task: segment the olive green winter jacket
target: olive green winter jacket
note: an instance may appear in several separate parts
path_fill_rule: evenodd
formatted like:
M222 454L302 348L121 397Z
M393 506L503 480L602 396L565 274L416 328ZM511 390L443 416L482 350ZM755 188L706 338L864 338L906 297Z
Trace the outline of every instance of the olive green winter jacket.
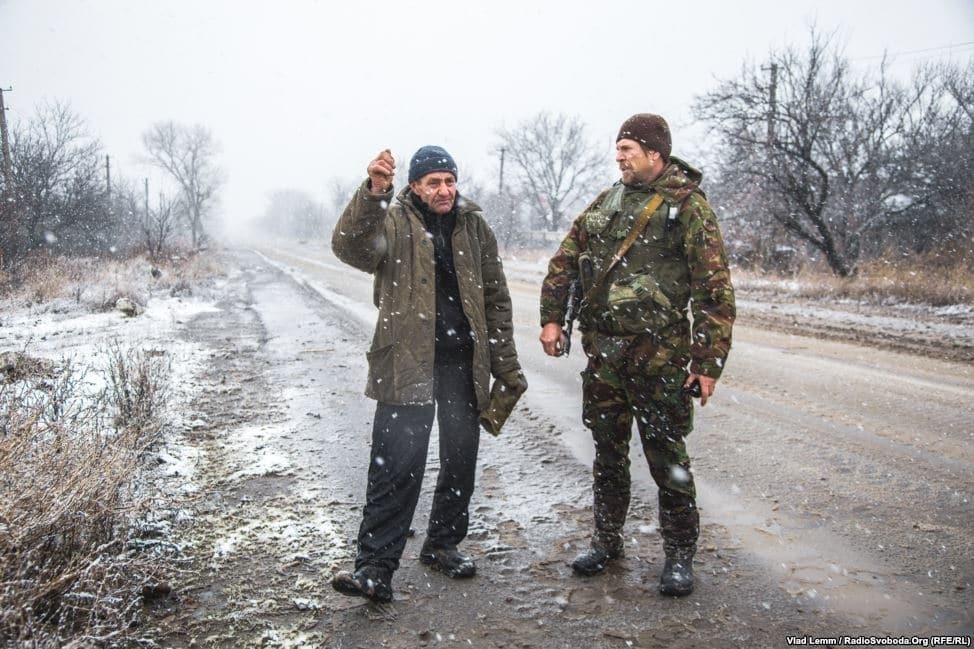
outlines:
M411 203L408 186L394 198L392 189L381 195L372 194L367 180L359 188L333 230L332 247L338 258L356 268L374 275L373 300L379 311L371 348L367 355L369 366L366 395L379 401L398 405L432 403L436 306L434 246L428 235L421 215ZM479 412L488 408L491 375L498 377L521 372L513 338L511 302L494 235L477 205L457 195L457 219L452 239L455 265L462 304L474 338L473 376Z

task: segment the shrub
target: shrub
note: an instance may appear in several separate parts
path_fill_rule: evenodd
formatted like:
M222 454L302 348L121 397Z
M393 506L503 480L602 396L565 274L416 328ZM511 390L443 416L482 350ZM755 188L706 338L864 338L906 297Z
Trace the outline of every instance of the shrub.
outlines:
M0 375L0 646L57 647L73 639L89 644L109 645L124 637L141 613L144 587L157 579L163 561L146 553L135 537L148 500L137 487L141 457L158 434L161 397L165 391L164 368L156 357L123 350L116 344L108 350L107 388L93 395L83 372L64 361L52 371ZM10 365L22 368L49 366L24 362Z

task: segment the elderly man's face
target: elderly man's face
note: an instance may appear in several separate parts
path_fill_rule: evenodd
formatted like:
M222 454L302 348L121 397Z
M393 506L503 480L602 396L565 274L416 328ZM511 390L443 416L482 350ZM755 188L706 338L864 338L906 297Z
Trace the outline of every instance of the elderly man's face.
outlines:
M453 174L448 172L432 172L411 183L410 188L430 209L434 213L440 215L448 213L453 207L456 197L456 180Z

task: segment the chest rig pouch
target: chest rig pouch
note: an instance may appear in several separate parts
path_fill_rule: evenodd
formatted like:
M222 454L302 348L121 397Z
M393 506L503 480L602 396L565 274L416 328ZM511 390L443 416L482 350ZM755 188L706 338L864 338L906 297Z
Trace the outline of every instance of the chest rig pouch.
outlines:
M622 199L625 188L619 183L607 192L605 197L596 208L586 213L583 224L585 230L589 237L589 248L580 253L578 258L579 272L583 295L590 303L594 297L591 293L596 283L604 279L602 274L609 264L615 248L625 235L624 231L618 238L610 228L615 216L623 210Z
M590 314L598 331L611 335L659 334L684 318L682 309L676 308L662 288L659 265L641 258L651 251L659 250L659 244L653 245L665 231L665 239L670 238L679 210L678 206L661 205L653 193L633 211L635 219L617 218L624 208L623 201L624 188L620 185L613 188L599 207L587 215L585 225L593 245L578 258L583 287L587 290L595 284L595 289L590 296ZM586 267L611 271L613 281L605 289L604 284L607 277L586 278ZM620 244L624 238L634 239L635 246L630 254L630 248ZM613 254L621 257L614 267L611 261Z

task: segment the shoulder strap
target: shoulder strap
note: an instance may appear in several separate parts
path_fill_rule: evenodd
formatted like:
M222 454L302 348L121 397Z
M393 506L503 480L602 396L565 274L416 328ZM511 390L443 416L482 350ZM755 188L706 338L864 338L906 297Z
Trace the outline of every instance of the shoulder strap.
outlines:
M593 295L618 262L622 259L645 228L654 212L659 208L663 201L663 196L657 193L646 204L633 226L608 265L596 279L583 298L586 302Z

